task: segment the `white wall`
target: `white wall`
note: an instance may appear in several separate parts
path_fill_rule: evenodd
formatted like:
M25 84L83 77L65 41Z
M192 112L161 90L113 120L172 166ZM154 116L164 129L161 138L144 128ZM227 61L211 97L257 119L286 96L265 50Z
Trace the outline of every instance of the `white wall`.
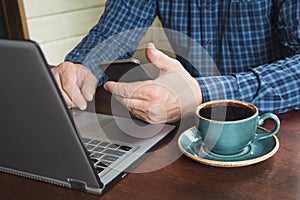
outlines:
M30 39L34 40L39 43L44 53L49 64L56 65L63 61L64 56L77 44L88 31L98 20L104 9L105 0L23 0L27 21Z
M63 61L65 56L87 33L98 21L104 10L105 0L24 0L24 5L30 38L38 43L39 43L44 53L49 64L56 65ZM163 44L169 49L168 43L165 37L161 37L162 34L154 34L153 31L149 31L146 37L141 42L141 46L145 46L148 41L157 41L160 46ZM159 20L155 20L154 26L160 26Z

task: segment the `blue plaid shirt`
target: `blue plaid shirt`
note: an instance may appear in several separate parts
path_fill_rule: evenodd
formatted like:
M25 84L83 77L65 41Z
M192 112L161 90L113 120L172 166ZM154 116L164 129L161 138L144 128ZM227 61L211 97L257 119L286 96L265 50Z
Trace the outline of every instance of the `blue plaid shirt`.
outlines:
M133 50L145 33L145 29L136 29L149 27L157 15L165 28L176 31L190 37L203 47L203 50L196 47L189 41L175 35L171 32L166 34L179 60L199 83L203 93L204 101L220 99L236 99L250 102L256 105L261 112L272 112L279 113L294 109L300 109L300 0L294 0L173 0L107 0L105 12L98 23L73 51L67 55L66 60L76 63L81 63L89 67L103 84L102 73L97 69L100 61L118 59L112 56L111 52L117 52L126 49L126 55L116 54L122 59L132 56ZM117 43L112 36L132 29L139 30L126 37L119 39ZM203 58L203 53L209 55L216 65ZM216 66L218 73L213 72Z

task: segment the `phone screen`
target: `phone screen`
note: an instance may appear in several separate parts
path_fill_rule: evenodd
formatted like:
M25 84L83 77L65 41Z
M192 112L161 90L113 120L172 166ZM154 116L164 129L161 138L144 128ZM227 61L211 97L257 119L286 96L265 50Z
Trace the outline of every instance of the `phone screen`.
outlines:
M122 61L118 61L108 62L100 64L100 69L108 76L109 80L123 82L133 82L140 81L151 80L151 77L146 70L140 63L138 60L120 60Z

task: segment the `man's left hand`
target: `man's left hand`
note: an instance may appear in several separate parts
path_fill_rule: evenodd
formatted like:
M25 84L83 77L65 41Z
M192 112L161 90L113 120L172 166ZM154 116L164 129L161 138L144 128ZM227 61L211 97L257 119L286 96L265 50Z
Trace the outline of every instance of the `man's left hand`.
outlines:
M129 111L137 117L147 122L154 124L178 121L183 116L190 113L194 113L197 106L203 101L201 89L198 83L184 68L179 61L171 58L156 49L154 45L151 43L147 45L146 54L150 62L160 70L160 74L156 79L152 80L131 83L117 82L110 81L104 84L104 88L115 95L118 100L129 109Z

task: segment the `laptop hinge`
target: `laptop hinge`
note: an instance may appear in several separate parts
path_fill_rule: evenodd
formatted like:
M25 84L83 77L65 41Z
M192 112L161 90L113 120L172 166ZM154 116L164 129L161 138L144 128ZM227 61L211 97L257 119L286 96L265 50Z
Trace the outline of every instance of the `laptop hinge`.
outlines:
M71 188L72 189L78 190L80 191L87 192L87 186L86 182L82 181L69 178L68 179L69 184L70 182Z

